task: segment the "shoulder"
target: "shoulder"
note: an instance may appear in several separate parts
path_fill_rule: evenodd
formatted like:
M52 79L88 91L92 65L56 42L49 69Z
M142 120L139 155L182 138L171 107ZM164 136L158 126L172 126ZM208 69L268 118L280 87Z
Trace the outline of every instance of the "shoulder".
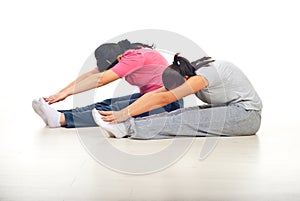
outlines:
M119 62L119 63L123 63L126 62L124 63L130 62L139 63L143 61L145 56L143 52L138 49L129 49L131 50L127 50L122 56L122 58Z
M204 77L207 81L209 86L212 86L220 84L225 76L225 75L230 74L228 68L228 67L231 68L231 63L227 61L220 60L216 60L216 61L210 64L209 66L200 68L201 69L196 70L196 74Z
M138 55L142 54L142 50L141 52L140 49L131 49L127 50L125 53L124 51L123 57L130 56Z

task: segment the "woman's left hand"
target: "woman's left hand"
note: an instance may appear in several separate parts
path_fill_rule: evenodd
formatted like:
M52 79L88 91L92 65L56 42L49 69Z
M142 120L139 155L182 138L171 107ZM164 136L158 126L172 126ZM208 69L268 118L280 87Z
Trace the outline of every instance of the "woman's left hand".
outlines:
M51 104L56 103L62 101L69 96L67 92L63 91L62 91L48 97L44 97L44 100L49 104Z
M118 123L123 122L130 118L131 116L128 114L127 109L122 109L124 110L116 111L98 111L102 116L103 114L102 120L106 122L114 123Z

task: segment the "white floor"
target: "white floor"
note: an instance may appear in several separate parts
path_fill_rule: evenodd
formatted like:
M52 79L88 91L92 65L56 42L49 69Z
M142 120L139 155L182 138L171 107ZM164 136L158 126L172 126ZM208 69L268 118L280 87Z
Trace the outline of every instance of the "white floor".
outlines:
M78 133L85 133L99 132L98 128L78 129L52 129L46 128L30 107L31 103L29 99L23 100L20 107L11 107L20 101L13 98L2 97L0 109L1 118L0 135L0 201L31 201L44 200L57 201L124 200L168 200L172 201L181 200L300 200L300 194L300 138L296 123L284 126L273 124L264 120L258 135L249 137L218 138L218 143L215 148L205 160L199 160L201 150L207 139L203 138L197 138L183 157L170 167L154 173L142 175L123 174L105 167L95 160L86 150L79 139ZM164 148L170 144L173 140L138 141L126 139L109 139L112 145L123 151L133 154L146 154ZM99 139L103 138L100 134Z

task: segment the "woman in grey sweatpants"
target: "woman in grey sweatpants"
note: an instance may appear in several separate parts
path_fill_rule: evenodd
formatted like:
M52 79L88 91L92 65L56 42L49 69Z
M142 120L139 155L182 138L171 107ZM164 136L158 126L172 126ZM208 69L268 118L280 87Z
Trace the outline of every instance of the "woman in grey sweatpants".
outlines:
M214 61L207 57L203 58L191 63L186 59L176 54L174 58L174 62L164 71L163 76L164 87L152 92L146 94L123 110L117 111L94 111L94 118L98 125L117 137L122 137L127 136L137 139L144 139L167 138L177 136L231 136L252 135L256 133L260 127L261 117L262 103L257 93L243 72L233 64L225 61ZM136 115L154 108L160 107L190 94L194 94L206 105L179 109L172 112L167 112L147 117L134 119L129 117ZM112 122L116 124L107 124L107 122Z

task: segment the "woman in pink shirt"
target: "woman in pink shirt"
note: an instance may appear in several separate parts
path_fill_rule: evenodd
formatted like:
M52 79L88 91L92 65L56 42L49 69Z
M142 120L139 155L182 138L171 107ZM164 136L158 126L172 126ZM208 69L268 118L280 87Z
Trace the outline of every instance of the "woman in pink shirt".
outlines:
M127 39L114 44L105 44L101 46L94 52L97 60L97 68L83 75L59 92L47 98L41 98L38 100L33 100L32 105L35 111L44 121L50 128L61 127L71 128L78 127L90 127L97 126L92 115L92 111L95 107L97 110L108 111L117 111L126 107L142 96L144 94L155 90L163 86L162 79L162 73L168 65L167 61L160 53L146 45L139 43L130 43ZM92 89L103 86L121 78L124 78L130 84L138 87L140 92L131 95L109 99L88 106L67 110L56 110L48 105L64 100L68 96L83 92ZM142 117L157 113L176 110L182 106L182 101L177 101L166 106L141 114L135 117ZM102 62L109 62L105 64ZM119 55L118 53L124 53Z

